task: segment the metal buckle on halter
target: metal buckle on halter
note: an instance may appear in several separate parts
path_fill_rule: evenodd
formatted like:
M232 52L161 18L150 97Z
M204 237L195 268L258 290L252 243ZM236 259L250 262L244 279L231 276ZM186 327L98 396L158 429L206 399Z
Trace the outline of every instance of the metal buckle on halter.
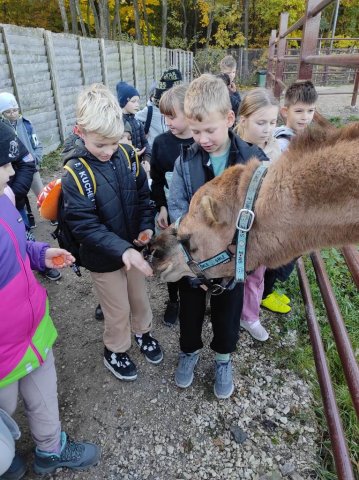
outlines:
M227 288L219 284L213 284L210 288L210 294L214 296L216 296L222 294L226 289Z
M236 223L236 228L241 231L246 232L250 231L250 230L252 227L255 217L254 211L244 208L239 211ZM242 214L250 215L249 224L246 228L242 227L240 227L240 222Z

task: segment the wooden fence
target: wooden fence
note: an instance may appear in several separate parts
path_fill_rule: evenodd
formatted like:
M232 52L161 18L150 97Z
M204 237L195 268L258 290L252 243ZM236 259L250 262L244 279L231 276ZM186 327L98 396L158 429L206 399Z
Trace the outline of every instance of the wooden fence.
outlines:
M192 80L192 53L181 50L174 51L159 47L144 46L126 42L82 37L69 34L58 34L38 28L27 28L10 25L0 24L0 92L6 91L12 93L17 97L22 113L33 122L38 136L44 146L45 152L50 152L58 147L71 130L75 122L75 107L76 97L82 86L97 82L103 82L115 93L116 82L123 80L133 85L138 89L144 104L152 83L158 81L162 72L172 64L181 70L185 81Z

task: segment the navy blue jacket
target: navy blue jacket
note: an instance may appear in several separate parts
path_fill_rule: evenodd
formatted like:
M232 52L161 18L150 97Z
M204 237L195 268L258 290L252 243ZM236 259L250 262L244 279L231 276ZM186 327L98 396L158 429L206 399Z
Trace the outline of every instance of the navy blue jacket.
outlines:
M135 118L135 115L131 114L123 114L123 121L126 121L130 124L132 132L131 131L132 139L131 143L134 147L140 149L140 150L144 147L146 147L145 151L142 158L140 159L144 159L143 157L147 157L148 162L151 155L151 147L146 137L144 130L144 126L141 121Z

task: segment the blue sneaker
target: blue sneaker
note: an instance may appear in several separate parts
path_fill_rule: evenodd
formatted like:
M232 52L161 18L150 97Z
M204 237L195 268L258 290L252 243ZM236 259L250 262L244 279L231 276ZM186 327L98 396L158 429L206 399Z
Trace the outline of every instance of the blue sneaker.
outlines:
M234 391L234 387L232 375L232 363L230 359L228 362L219 361L215 361L215 376L214 393L217 398L221 399L225 399L230 397Z
M2 475L0 477L1 480L19 480L24 477L25 473L26 473L27 467L23 459L16 453L10 466L8 470Z
M176 369L175 376L175 382L178 387L183 388L187 388L192 384L194 376L194 369L199 359L199 351L195 352L189 353L180 352L178 365Z
M97 445L87 442L76 442L70 439L65 432L61 432L61 453L59 454L51 453L42 451L36 448L35 451L35 458L33 467L36 474L44 474L53 473L58 468L64 467L76 470L85 470L99 462L101 454L100 449Z

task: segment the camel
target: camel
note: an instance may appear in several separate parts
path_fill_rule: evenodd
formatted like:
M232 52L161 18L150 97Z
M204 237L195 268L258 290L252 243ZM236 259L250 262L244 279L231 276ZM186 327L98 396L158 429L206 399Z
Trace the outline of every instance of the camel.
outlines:
M271 164L261 186L255 206L255 219L249 234L247 245L246 270L250 271L261 265L276 268L303 254L319 249L359 243L359 121L337 130L317 128L310 129L293 139L290 146L275 163ZM172 225L155 239L151 245L153 269L164 282L175 282L185 275L194 276L187 264L179 242L184 243L195 261L199 262L214 256L231 244L234 233L237 216L243 204L246 191L252 175L260 163L255 157L245 165L237 165L224 171L222 175L205 184L193 195L188 214L184 216L177 228ZM233 258L230 262L209 268L205 273L208 278L234 277L235 264Z

